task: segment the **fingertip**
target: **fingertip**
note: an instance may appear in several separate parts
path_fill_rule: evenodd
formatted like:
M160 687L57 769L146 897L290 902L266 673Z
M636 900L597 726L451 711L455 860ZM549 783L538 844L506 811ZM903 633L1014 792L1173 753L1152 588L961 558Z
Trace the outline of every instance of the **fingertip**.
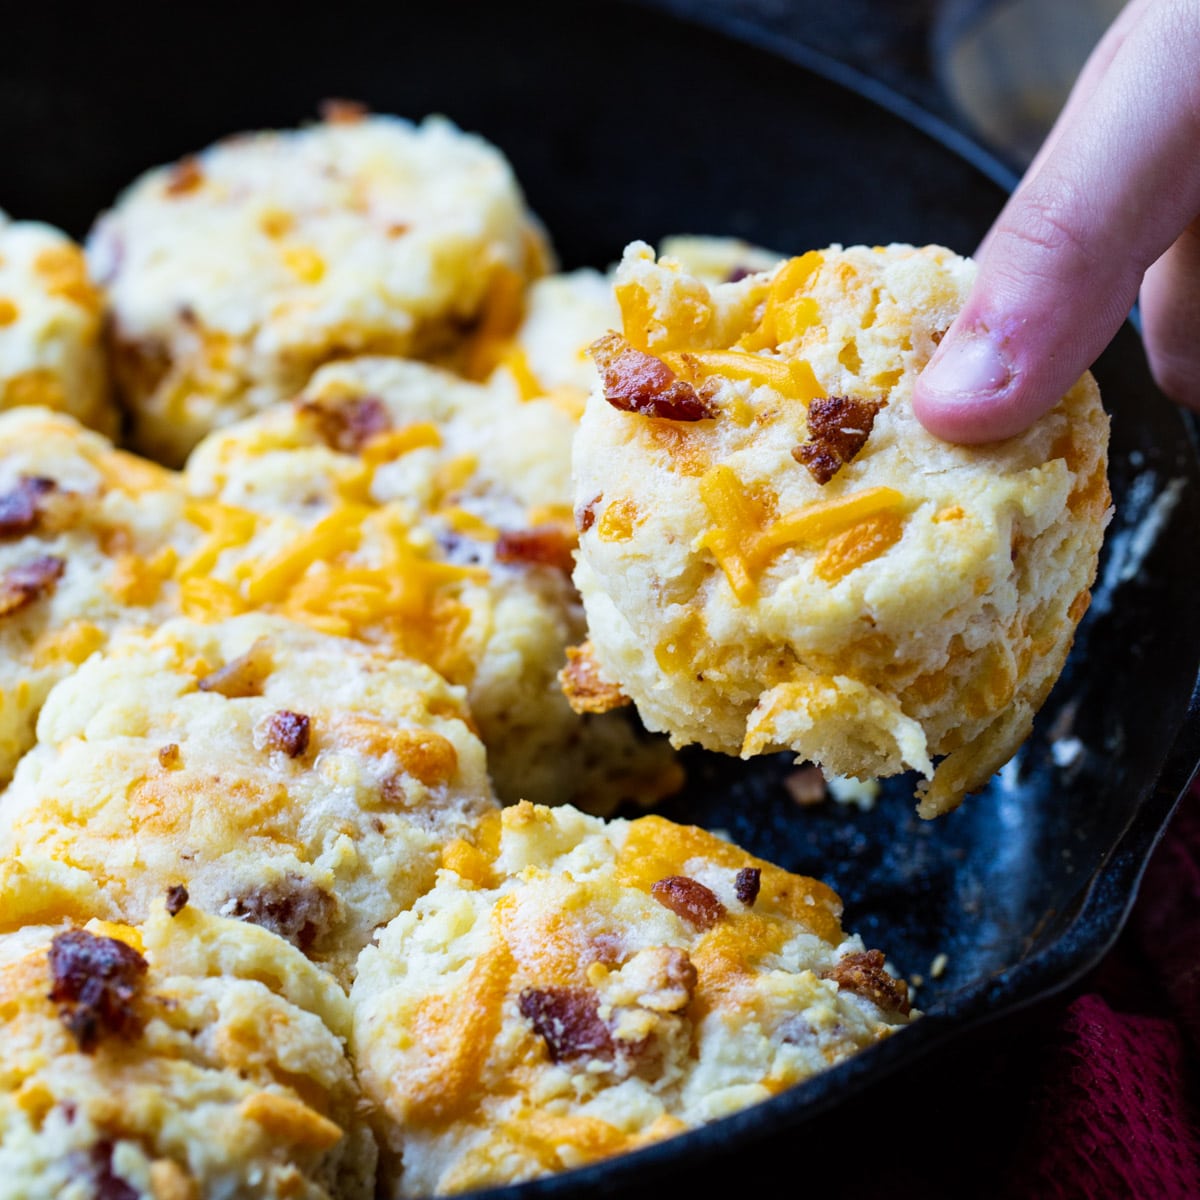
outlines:
M917 419L933 435L947 441L965 444L982 444L1017 435L1034 422L1042 409L1032 404L1003 341L984 329L951 330L915 383L912 404Z

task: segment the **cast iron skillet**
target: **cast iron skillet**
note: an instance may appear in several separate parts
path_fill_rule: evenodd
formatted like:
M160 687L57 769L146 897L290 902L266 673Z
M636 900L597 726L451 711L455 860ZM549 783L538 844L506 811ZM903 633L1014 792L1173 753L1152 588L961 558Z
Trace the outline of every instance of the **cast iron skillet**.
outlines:
M720 33L641 6L573 0L549 15L540 3L338 9L287 8L246 0L233 24L201 9L92 7L73 12L53 3L25 9L19 30L9 29L0 93L1 202L14 216L43 218L82 236L94 216L137 172L245 128L294 124L313 115L320 99L340 95L412 117L440 110L504 148L568 266L608 264L628 240L683 232L737 235L788 253L836 242L939 242L969 254L1001 205L1012 177L961 137L878 86L797 47L753 46L754 30ZM918 1023L853 1060L754 1109L634 1155L496 1194L575 1197L694 1190L753 1145L797 1146L817 1114L848 1112L858 1094L982 1023L1072 982L1101 956L1119 931L1149 852L1200 758L1200 630L1193 588L1200 577L1200 470L1193 427L1153 388L1135 331L1126 327L1095 369L1113 422L1111 482L1118 510L1107 540L1096 597L1063 676L1016 761L984 792L933 824L914 817L911 779L888 781L874 810L794 808L781 786L788 759L742 762L695 754L689 789L668 815L723 830L757 854L831 882L846 902L846 925L885 950L901 972L925 974ZM930 961L944 952L948 968L930 980Z

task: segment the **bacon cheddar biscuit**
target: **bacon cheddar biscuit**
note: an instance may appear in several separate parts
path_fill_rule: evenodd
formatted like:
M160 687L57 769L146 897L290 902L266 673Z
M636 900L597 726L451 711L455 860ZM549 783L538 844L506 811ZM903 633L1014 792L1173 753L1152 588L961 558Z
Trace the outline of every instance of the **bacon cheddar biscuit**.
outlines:
M89 281L83 250L58 230L41 222L11 221L0 211L0 409L34 405L64 412L107 435L117 429L117 409L112 402L102 341L103 294Z
M37 712L53 684L73 671L117 630L154 624L178 612L170 576L188 539L183 523L184 493L175 474L114 448L103 436L83 428L69 416L42 408L22 408L0 413L0 786L8 780L21 754L33 743Z
M325 121L297 130L259 132L228 139L171 166L154 169L132 184L96 225L87 243L92 272L107 292L112 316L112 352L116 380L133 416L134 444L162 461L177 464L204 434L296 393L320 363L358 353L423 355L441 348L500 305L546 266L547 252L506 159L491 145L436 117L415 125L399 118L367 115L344 105L330 111Z
M1088 600L1111 502L1106 477L1108 423L1090 374L1023 435L987 447L943 443L924 430L911 411L911 384L966 297L974 264L939 247L834 247L788 260L773 271L714 286L636 243L626 253L615 284L624 324L592 349L603 378L588 403L575 450L576 515L581 536L578 571L597 674L631 697L649 728L743 757L787 748L839 775L874 777L914 769L924 775L919 812L937 816L983 785L1015 751L1059 673Z
M781 870L702 830L653 817L605 822L567 807L548 809L523 803L485 820L477 839L448 847L437 885L363 951L351 997L354 1014L353 1050L364 1092L379 1107L383 1176L395 1196L436 1195L523 1181L644 1146L765 1099L889 1035L912 1017L906 985L885 971L883 957L841 930L839 898L822 884Z
M522 400L502 388L485 388L419 362L368 357L325 366L295 401L213 435L194 452L186 468L193 519L210 532L179 573L185 611L199 619L250 608L268 609L337 635L353 637L421 659L466 690L501 800L565 800L590 808L610 808L623 799L655 800L681 782L665 739L648 739L620 713L580 717L571 711L556 682L568 646L583 637L582 611L571 578L575 537L570 505L570 447L576 422L549 397Z
M343 1044L347 1003L340 990L283 940L246 924L176 907L174 917L159 903L146 926L33 926L0 937L0 1192L15 1199L107 1197L129 1200L175 1200L218 1196L246 1200L367 1200L374 1195L376 1145L360 1114L361 1100Z
M51 919L141 921L169 887L185 886L194 906L261 925L284 937L345 981L370 935L432 884L442 845L470 830L479 815L494 806L482 746L469 728L462 694L422 664L383 655L276 617L252 615L204 626L181 620L117 640L55 689L38 719L39 744L25 756L0 804L0 927Z

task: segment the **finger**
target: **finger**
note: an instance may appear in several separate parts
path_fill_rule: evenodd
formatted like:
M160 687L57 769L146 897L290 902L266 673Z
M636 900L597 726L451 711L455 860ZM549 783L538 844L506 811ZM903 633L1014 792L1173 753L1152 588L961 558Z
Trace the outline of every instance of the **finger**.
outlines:
M948 331L916 385L913 405L919 419L937 436L960 442L993 441L1019 433L1061 397L1104 348L1128 315L1146 268L1163 254L1200 210L1200 78L1194 59L1200 51L1200 7L1191 0L1153 0L1134 20L1087 99L1064 124L1049 155L1011 198L981 252L978 277L961 314Z
M1175 401L1200 410L1200 220L1196 220L1149 270L1142 284L1140 299L1144 341L1153 375L1162 390Z

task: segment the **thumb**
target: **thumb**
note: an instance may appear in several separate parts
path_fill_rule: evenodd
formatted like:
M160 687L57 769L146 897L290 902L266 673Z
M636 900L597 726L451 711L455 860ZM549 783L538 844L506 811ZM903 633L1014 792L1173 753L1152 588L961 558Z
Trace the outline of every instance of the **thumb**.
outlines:
M1145 6L1083 102L1067 110L1048 150L1014 193L981 249L977 278L966 303L916 383L913 402L917 417L935 435L957 442L987 442L1018 434L1056 403L1104 349L1132 309L1143 274L1200 210L1200 76L1194 66L1200 47L1200 7L1188 0L1158 0Z

